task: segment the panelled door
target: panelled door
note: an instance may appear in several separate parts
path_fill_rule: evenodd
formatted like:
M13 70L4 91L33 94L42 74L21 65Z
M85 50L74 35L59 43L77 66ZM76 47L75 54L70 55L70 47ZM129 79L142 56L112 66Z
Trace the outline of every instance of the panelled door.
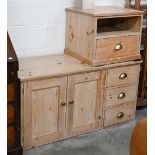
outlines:
M101 119L102 113L102 109L100 93L102 87L100 81L100 72L90 72L92 73L87 73L69 76L68 77L68 81L67 100L67 127L67 135L68 137L86 132L102 127L102 117Z
M25 98L24 101L24 147L27 148L32 146L36 146L40 144L49 142L55 140L60 139L65 137L65 126L66 104L66 93L67 77L61 77L63 78L48 79L44 80L40 80L29 82L24 86L26 91L24 93Z

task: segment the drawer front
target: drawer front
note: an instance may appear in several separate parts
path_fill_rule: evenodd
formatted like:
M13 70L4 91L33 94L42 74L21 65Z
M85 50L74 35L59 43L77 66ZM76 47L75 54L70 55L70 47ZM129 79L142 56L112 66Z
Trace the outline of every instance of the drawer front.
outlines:
M133 102L133 103L126 104L118 106L118 107L106 109L104 112L104 126L108 126L118 123L130 120L134 118L135 117L136 103L137 102Z
M7 97L8 103L10 101L14 101L15 87L15 85L13 84L8 84L7 87Z
M15 136L15 127L13 126L11 126L7 128L7 144L8 148L13 148L11 147L15 146L16 141Z
M119 58L119 59L123 57L135 56L140 55L139 46L139 41L140 36L130 36L126 37L118 37L114 38L102 39L97 40L96 47L96 60L103 60Z
M14 105L11 103L7 105L7 121L9 122L13 122L14 120L15 112Z
M134 83L138 83L139 77L140 65L133 65L135 66L130 66L117 68L109 69L107 71L106 83L106 87L117 86L127 84Z
M133 85L129 86L123 87L112 89L106 89L106 105L105 105L106 107L118 105L124 103L135 101L137 100L137 85Z

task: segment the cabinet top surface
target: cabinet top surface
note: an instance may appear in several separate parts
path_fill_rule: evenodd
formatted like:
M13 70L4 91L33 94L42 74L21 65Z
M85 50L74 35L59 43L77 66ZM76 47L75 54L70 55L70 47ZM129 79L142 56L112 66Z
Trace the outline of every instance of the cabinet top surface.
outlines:
M97 17L106 17L110 16L108 17L113 16L127 16L136 15L140 15L144 13L143 11L136 10L127 8L112 6L98 6L96 7L95 8L95 9L86 10L82 10L74 8L66 8L66 11L70 11L75 12L82 14L84 14Z
M97 71L103 69L115 67L131 65L138 64L142 62L140 61L134 61L119 63L106 65L97 67L93 67L89 65L81 63L82 62L70 56L65 54L60 54L62 55L54 55L42 56L27 58L20 58L19 61L19 66L18 77L19 77L21 81L32 80L42 78L47 78L60 76L74 74L88 72L93 71Z

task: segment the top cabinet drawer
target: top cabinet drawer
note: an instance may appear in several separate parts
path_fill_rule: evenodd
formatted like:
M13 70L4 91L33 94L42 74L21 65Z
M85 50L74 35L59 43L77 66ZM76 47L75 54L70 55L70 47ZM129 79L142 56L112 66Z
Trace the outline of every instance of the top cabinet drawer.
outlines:
M109 69L107 71L106 83L106 87L116 86L123 85L127 84L136 83L138 82L139 78L140 65L133 65L135 66L130 66L117 68Z
M96 60L110 60L114 59L119 58L119 59L125 57L132 57L139 56L139 36L128 36L126 37L118 37L106 39L101 39L97 40L96 51Z

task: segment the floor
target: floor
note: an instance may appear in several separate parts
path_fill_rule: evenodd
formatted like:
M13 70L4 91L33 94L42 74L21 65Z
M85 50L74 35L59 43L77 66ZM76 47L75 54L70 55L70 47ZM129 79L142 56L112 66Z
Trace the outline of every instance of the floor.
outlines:
M137 110L136 116L135 120L133 120L127 123L121 125L117 125L112 127L100 130L86 134L75 137L57 142L27 150L26 151L25 150L23 155L129 155L129 152L130 138L132 130L135 125L136 122L140 119L146 117L147 113L147 109L143 109L141 110Z

